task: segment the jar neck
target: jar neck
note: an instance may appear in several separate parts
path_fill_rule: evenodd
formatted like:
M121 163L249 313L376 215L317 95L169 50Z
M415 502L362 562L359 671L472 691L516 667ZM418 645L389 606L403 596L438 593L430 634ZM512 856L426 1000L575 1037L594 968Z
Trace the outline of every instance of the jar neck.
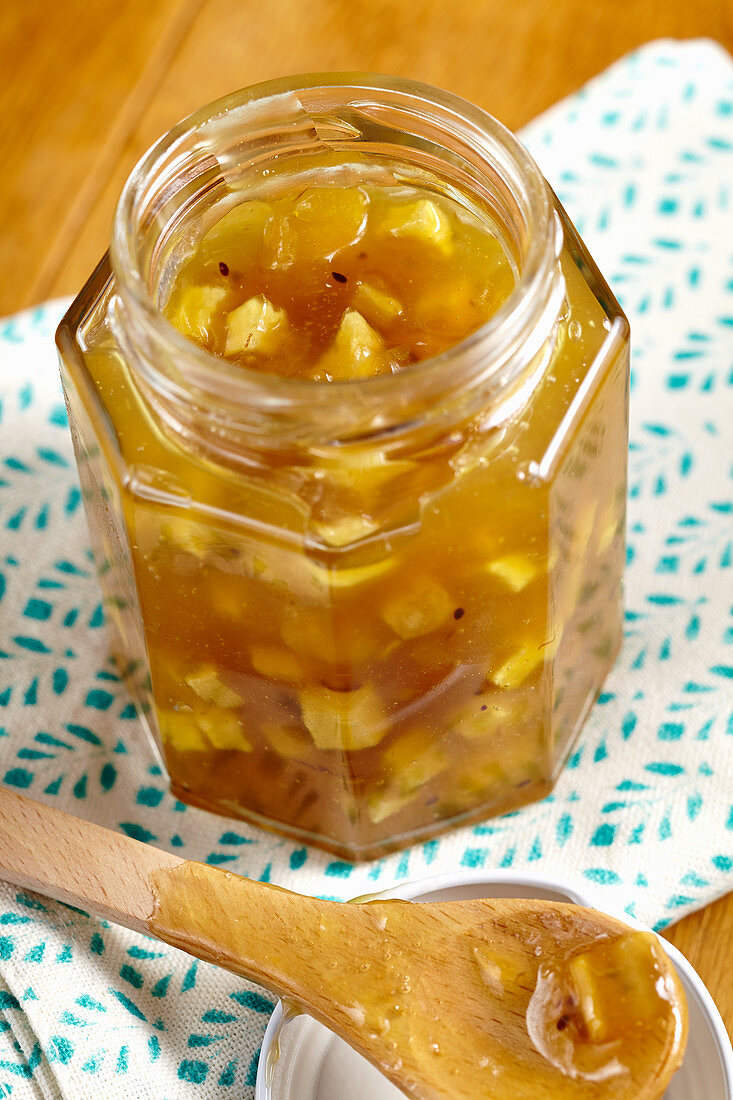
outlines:
M230 464L258 463L272 454L289 454L294 462L313 450L354 444L416 449L428 447L480 413L483 427L500 426L526 402L550 353L565 291L559 263L562 235L547 186L533 160L508 131L488 115L456 97L413 82L383 77L330 74L324 77L290 78L238 92L208 107L179 124L142 158L127 182L116 212L111 253L117 291L113 323L118 341L149 405L176 435ZM397 165L411 181L424 180L477 211L484 211L498 227L517 267L517 286L495 315L461 343L396 375L327 383L264 374L221 359L194 345L167 322L161 310L176 272L203 230L219 217L226 197L246 198L276 166L278 174L323 156L361 163Z

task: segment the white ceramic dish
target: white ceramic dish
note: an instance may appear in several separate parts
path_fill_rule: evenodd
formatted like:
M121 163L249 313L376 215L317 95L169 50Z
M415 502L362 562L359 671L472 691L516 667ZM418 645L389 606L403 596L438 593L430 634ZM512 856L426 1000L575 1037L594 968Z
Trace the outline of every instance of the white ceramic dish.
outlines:
M299 1016L284 1022L282 1004L278 1004L266 1032L257 1077L256 1100L362 1100L404 1100L404 1095L342 1041L307 1016ZM667 1090L664 1100L733 1100L733 1050L720 1016L702 981L684 957L664 940L664 947L678 970L689 1002L690 1032L684 1063ZM510 897L543 898L593 906L595 901L563 883L511 872L484 875L465 871L401 885L378 896L427 901L456 900L479 897ZM624 921L638 927L644 927L622 915Z

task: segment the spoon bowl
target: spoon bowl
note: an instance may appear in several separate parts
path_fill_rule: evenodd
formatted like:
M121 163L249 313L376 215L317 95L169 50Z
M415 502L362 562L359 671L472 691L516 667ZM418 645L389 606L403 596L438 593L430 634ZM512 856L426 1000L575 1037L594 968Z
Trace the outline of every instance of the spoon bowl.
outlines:
M292 1014L287 1003L278 1002L270 1020L263 1040L254 1100L342 1100L346 1094L350 1100L395 1100L403 1094L342 1040L305 1014ZM733 1049L722 1019L704 983L688 961L673 945L664 943L685 990L689 1014L689 1036L683 1062L664 1092L664 1100L733 1100ZM488 870L461 870L399 883L379 896L398 897L427 903L490 897L512 897L535 898L598 907L598 898L567 882L512 869L498 871ZM625 917L635 927L643 927L638 921Z

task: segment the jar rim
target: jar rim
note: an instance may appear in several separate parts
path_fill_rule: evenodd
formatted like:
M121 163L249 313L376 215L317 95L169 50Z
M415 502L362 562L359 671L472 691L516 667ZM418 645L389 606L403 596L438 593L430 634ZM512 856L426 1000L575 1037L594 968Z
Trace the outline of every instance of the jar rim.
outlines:
M267 412L307 404L317 408L338 401L366 400L372 405L399 402L418 386L429 401L452 388L457 360L483 363L482 378L488 376L500 350L519 347L549 294L558 252L551 192L531 155L510 131L481 108L452 93L410 79L366 72L331 72L279 78L235 91L190 114L155 142L140 159L125 183L115 213L110 254L120 298L128 313L132 310L148 345L157 347L170 362L186 362L186 375L201 393L220 398L226 393L230 404L254 405ZM236 112L245 112L275 98L312 93L332 94L342 89L344 107L355 105L356 97L390 95L405 103L418 103L424 111L440 112L443 121L463 130L466 141L485 156L488 168L491 156L501 156L501 169L513 176L513 185L523 184L522 205L528 229L528 242L515 286L495 314L459 343L396 374L334 381L324 385L311 379L288 378L235 364L196 345L170 323L155 302L142 267L136 228L162 166L193 140L202 158L212 154L200 138L212 125ZM170 391L178 386L169 375L163 385Z

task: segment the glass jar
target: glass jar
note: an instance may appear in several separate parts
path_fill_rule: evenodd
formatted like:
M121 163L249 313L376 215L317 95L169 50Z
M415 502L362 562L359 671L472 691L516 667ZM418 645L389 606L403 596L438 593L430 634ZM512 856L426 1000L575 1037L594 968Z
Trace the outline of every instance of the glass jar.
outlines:
M621 639L628 403L628 324L558 202L524 148L490 116L447 93L396 78L328 75L278 81L233 94L179 124L144 156L127 182L116 213L111 248L61 323L57 337L79 471L107 611L140 710L162 752L175 794L186 802L270 828L352 859L369 858L547 794L616 656ZM172 328L161 313L175 274L223 211L311 164L325 179L334 165L396 170L414 184L490 214L516 270L516 288L490 321L449 351L394 375L330 383L265 375L216 358Z

